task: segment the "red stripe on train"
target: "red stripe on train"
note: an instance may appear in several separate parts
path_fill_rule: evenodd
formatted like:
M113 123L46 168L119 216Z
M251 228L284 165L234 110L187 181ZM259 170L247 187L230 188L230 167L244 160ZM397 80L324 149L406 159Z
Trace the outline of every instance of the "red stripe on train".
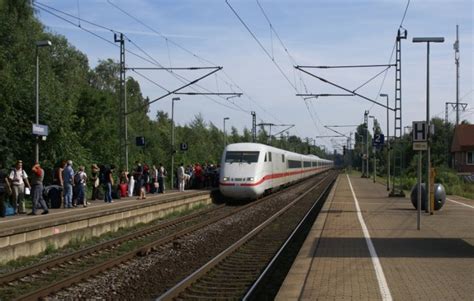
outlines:
M324 168L315 168L311 169L292 172L278 173L267 175L262 178L258 181L254 183L245 183L239 185L241 186L246 186L246 187L259 185L265 181L268 180L273 179L290 176L298 174L301 174L322 169ZM220 185L227 186L236 186L237 183L224 183L220 182Z

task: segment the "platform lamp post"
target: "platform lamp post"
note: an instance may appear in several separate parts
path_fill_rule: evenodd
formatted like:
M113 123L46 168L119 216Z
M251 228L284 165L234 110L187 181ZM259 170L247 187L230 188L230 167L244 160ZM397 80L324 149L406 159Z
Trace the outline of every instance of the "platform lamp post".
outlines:
M388 94L382 94L384 93L380 94L381 97L385 97L386 99L387 111L386 109L387 119L387 130L386 134L387 154L387 191L391 190L390 189L390 168L391 170L390 162L391 164L390 159L391 161L390 155L391 149L390 151L389 128L389 98Z
M175 149L174 144L175 140L174 131L174 103L175 101L179 101L180 99L179 97L176 97L172 98L172 103L171 122L171 148L172 146L171 155L171 185L171 189L175 188L174 187L174 178L173 180L174 172L174 159Z
M376 181L376 158L375 149L374 145L372 145L373 155L373 174L374 172L373 179L374 184ZM373 119L373 138L371 139L374 139L375 135L375 124L376 120L375 116L369 115L368 117Z
M444 37L416 37L411 41L414 43L427 43L427 65L426 88L426 122L428 130L427 133L427 171L426 186L425 184L426 189L427 201L430 208L429 212L433 215L434 205L431 201L430 191L431 187L430 182L431 170L430 172L431 167L430 148L431 141L430 110L429 102L430 82L429 71L430 63L429 65L430 51L430 43L444 43Z
M224 117L223 120L223 124L224 140L224 148L227 144L226 129L226 120L227 120L231 119L228 117Z
M43 41L38 41L37 40L35 49L36 55L36 124L39 124L39 55L38 48L43 47L48 47L52 46L52 45L51 41L47 40L41 40ZM39 162L39 141L38 137L36 137L35 158L36 162Z

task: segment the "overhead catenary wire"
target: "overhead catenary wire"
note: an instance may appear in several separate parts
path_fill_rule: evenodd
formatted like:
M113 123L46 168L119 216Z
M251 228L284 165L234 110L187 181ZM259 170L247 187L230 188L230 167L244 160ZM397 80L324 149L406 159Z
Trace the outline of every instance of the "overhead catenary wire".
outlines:
M403 28L403 24L406 17L407 13L410 3L411 0L407 0L407 4L405 8L404 13L403 15L399 26L398 29L399 30ZM375 100L377 100L381 93L388 73L388 69L385 73L379 89L376 96ZM396 41L395 41L393 46L392 49L389 60L388 59L388 64L391 64L396 47ZM369 111L371 111L373 107L376 104L372 104L372 105L369 109Z
M128 41L138 49L145 55L155 62L155 64L162 68L163 68L184 84L191 81L189 79L174 72L170 69L166 70L166 68L143 49L134 42L127 37L127 41ZM222 103L217 101L209 95L204 95L206 98L212 101L225 107L230 108L232 108ZM207 92L211 92L210 90L196 83L192 86L190 88L196 91L198 90L193 86L196 86L202 89ZM251 111L246 110L239 106L234 103L231 103L239 110L246 113L248 113ZM233 108L231 109L235 110L237 109ZM221 97L219 97L223 99L225 98Z
M93 32L92 30L87 29L83 26L79 26L75 23L59 15L54 12L57 12L72 18L81 20L84 23L92 25L115 34L123 34L121 32L104 26L67 13L50 6L41 3L37 1L33 3L37 8L46 12L74 26L79 28L84 31L89 33L98 38L109 44L113 45L115 47L119 47L118 45L112 42L106 38ZM125 35L124 35L127 40L146 56L149 58L147 58L132 51L126 48L126 52L135 56L151 64L164 68L164 66L158 61L152 57L144 50L129 38ZM174 72L167 70L169 72L184 84L184 83L192 81ZM216 101L211 97L206 95L204 96L212 101L222 105L222 103ZM242 109L234 104L240 110L248 114L250 111ZM210 91L198 85L195 85L205 90ZM196 90L195 86L190 88Z
M169 49L168 42L185 52L194 57L202 62L216 66L217 64L195 53L173 40L168 37L158 30L150 26L124 9L118 5L109 0L107 1L110 5L129 17L149 30L155 33L166 41L168 49L168 54L171 67L171 59L169 55ZM242 89L229 75L224 69L220 72L225 75L230 81L229 82L221 78L221 80L225 83L230 87L234 86L242 92L247 99L252 103L252 102L261 110L266 114L278 121L281 122L278 118L264 108L254 99ZM246 112L254 111L251 107L251 110Z
M226 3L240 22L247 30L257 43L264 52L277 68L279 71L287 81L293 88L296 91L298 91L297 87L296 87L284 72L280 66L271 55L268 51L263 45L250 28L239 15L228 1L229 0L225 0Z
M298 90L296 82L293 84L274 58L274 56L269 54L269 53L250 28L243 20L240 16L227 0L226 3L239 20L267 55L287 81L298 94ZM256 2L269 25L270 29L275 35L280 43L282 47L289 57L292 64L295 65L296 61L291 54L273 25L269 17L265 11L263 7L258 0ZM305 105L312 119L316 129L319 131L316 120L314 117L312 112L305 100L303 99L305 101ZM300 81L304 88L307 93L308 91L307 87L301 75L298 74ZM315 113L318 120L322 123L316 113Z
M164 90L168 93L169 93L173 92L171 91L159 84L155 81L133 68L130 69L130 70L146 80L151 83L159 87ZM244 109L240 107L236 104L232 102L231 103L239 109L226 105L225 103L221 103L217 101L212 98L208 98L215 103L225 107L232 110L239 111L238 109L242 110L240 111L245 111ZM178 94L180 93L176 93L174 94Z

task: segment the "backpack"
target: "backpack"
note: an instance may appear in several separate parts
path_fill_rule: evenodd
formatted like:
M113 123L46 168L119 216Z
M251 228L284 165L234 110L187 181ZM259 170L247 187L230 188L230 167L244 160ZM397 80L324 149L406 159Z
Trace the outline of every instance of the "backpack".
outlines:
M100 184L106 184L107 180L106 179L107 170L104 166L104 168L101 168L99 174L99 180Z
M82 173L78 172L74 175L74 184L77 185L81 184L81 174Z

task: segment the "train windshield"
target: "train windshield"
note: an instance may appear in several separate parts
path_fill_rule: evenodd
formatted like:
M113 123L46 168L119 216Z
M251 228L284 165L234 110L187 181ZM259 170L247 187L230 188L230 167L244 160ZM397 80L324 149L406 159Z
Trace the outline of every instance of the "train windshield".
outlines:
M230 151L226 152L225 162L228 163L254 163L258 162L259 152L257 151Z

